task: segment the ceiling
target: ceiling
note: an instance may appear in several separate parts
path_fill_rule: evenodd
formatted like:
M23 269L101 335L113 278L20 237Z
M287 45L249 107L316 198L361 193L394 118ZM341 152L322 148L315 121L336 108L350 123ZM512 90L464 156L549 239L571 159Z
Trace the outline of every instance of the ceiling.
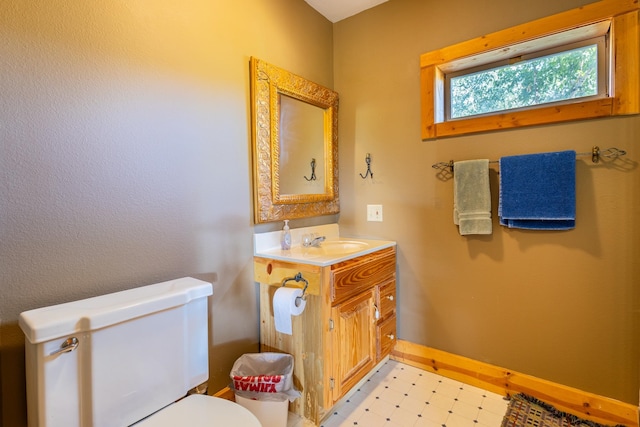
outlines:
M389 0L304 0L329 20L334 23L385 2Z

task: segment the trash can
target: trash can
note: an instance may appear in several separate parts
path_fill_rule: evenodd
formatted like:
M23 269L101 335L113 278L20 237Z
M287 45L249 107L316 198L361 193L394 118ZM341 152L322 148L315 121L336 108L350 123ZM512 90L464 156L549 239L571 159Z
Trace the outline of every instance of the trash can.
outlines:
M267 352L245 354L236 360L230 374L237 403L245 407L255 415L264 427L287 427L288 404L300 396L300 392L293 387L293 356L285 353L272 353Z

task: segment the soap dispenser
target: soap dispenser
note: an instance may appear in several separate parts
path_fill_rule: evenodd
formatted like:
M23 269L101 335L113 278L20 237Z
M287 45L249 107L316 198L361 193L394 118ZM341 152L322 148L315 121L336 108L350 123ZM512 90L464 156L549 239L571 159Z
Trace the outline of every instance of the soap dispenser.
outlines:
M284 250L289 250L291 247L291 236L290 229L288 224L289 220L284 220L284 226L281 233L281 249Z

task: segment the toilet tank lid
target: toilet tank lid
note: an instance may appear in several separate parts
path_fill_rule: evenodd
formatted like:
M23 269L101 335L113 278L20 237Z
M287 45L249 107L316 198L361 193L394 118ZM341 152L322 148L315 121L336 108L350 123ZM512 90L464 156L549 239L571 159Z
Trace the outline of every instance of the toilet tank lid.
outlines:
M206 297L213 294L212 284L190 277L186 277L169 281L62 304L25 311L19 315L19 324L29 342L34 344L62 337L74 333L90 331L116 324L128 320L170 308L184 305L195 299Z

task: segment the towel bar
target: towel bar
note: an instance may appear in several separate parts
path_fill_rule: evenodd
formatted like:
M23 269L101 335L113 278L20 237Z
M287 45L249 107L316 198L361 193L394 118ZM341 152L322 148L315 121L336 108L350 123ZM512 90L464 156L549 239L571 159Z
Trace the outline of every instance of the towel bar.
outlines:
M613 147L602 150L597 146L593 146L591 152L587 153L576 153L576 156L591 156L592 162L597 164L601 158L611 159L612 160L622 156L626 155L626 151ZM449 162L439 162L432 165L432 168L440 170L447 170L453 174L454 168L454 161L450 160ZM498 160L492 160L488 163L498 163Z

